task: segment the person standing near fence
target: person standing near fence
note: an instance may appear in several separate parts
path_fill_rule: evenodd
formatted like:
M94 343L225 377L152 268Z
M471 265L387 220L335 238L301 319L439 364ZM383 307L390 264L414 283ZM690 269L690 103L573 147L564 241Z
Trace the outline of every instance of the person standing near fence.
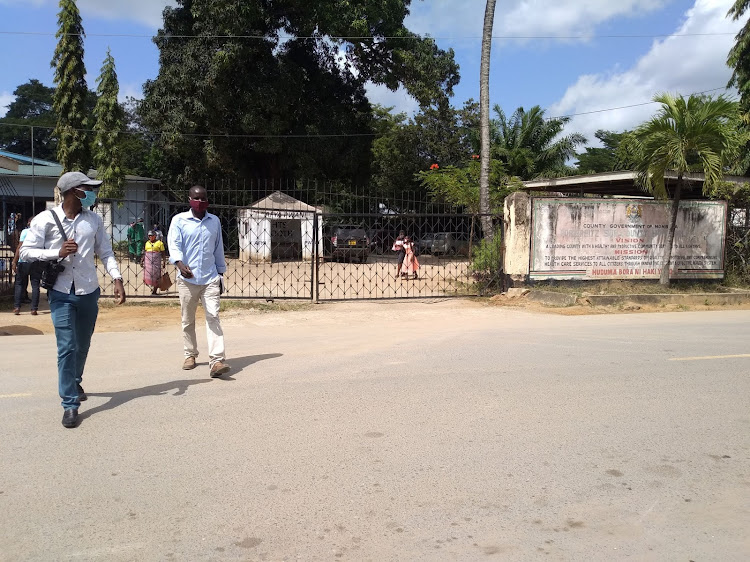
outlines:
M161 281L162 271L166 258L164 245L157 237L154 231L147 232L148 239L144 248L144 256L142 261L144 280L145 284L152 287L151 295L156 295Z
M30 228L32 217L27 220L27 227L20 233L19 244L15 253L12 265L12 271L16 274L14 297L14 315L20 314L21 303L30 301L24 299L27 290L27 286L30 279L32 288L31 301L31 315L37 315L38 311L40 295L40 285L41 271L37 264L20 259L20 252Z
M392 250L393 251L397 252L397 260L398 262L396 275L397 279L401 274L403 262L406 254L403 247L405 235L405 231L401 230L393 245Z
M225 350L223 333L219 318L220 295L223 291L223 275L226 271L221 224L217 216L207 212L209 204L206 188L194 186L189 189L189 202L191 210L176 215L172 220L168 233L169 261L178 268L177 285L181 307L184 353L183 370L195 369L198 355L195 322L197 306L200 301L205 311L209 357L210 376L215 379L231 369L225 362Z
M49 211L42 212L35 217L21 249L21 258L25 260L50 262L60 260L64 267L48 294L50 310L57 341L59 392L64 410L62 425L67 428L77 427L79 403L87 398L82 385L82 377L97 317L100 292L95 256L99 258L114 281L114 297L118 305L126 301L122 277L101 216L87 209L95 203L96 195L93 188L103 182L91 179L81 172L67 172L60 177L57 184L62 197L61 205Z
M416 256L416 245L411 237L408 236L404 238L403 246L404 256L402 271L403 278L407 278L412 274L414 279L418 278L417 272L420 266L419 262Z

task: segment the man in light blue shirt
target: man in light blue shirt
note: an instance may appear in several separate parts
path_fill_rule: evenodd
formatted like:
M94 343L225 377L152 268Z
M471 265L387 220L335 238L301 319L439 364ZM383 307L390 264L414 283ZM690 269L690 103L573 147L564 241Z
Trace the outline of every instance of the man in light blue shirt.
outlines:
M198 185L189 189L190 211L180 213L173 218L168 233L168 246L171 262L178 268L177 285L181 306L184 353L183 369L187 370L195 368L198 354L195 324L197 306L200 301L205 311L209 357L210 376L215 379L231 369L225 362L225 350L223 333L219 318L220 295L223 291L223 275L226 271L221 224L217 216L207 212L208 202L206 189Z

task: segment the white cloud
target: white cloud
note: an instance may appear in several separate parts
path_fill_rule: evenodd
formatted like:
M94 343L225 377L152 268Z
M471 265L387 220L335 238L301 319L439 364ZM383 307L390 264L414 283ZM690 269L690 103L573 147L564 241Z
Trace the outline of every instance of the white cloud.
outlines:
M395 93L384 86L368 83L366 89L368 98L372 104L378 104L385 107L393 107L393 113L405 113L410 117L417 113L419 109L419 105L416 99L411 96L402 86Z
M129 97L131 97L139 100L144 98L143 90L143 86L141 84L131 83L120 83L119 86L118 101L122 103Z
M122 19L137 22L155 29L161 28L162 22L162 11L167 5L176 6L175 0L78 0L77 4L83 18L90 16L111 20ZM47 6L57 7L58 3L56 0L0 0L0 5L8 5L21 4L25 6L30 4L36 8Z
M598 24L620 17L638 17L663 7L671 0L512 0L498 3L494 14L493 36L552 36L591 35ZM482 32L486 0L434 0L426 3L412 3L410 15L406 22L409 29L421 34L428 34L434 37L481 37Z
M15 100L15 96L10 93L6 91L2 91L4 92L0 92L0 118L5 116L9 108L7 107Z
M726 86L731 73L725 62L729 50L734 42L734 35L740 28L742 22L734 22L724 17L734 0L696 0L694 6L686 13L684 23L674 33L683 34L732 33L728 35L697 37L671 37L653 42L650 50L631 68L624 70L614 68L610 72L580 76L559 101L549 107L548 116L568 115L649 102L656 94L666 92L686 95ZM591 142L595 142L594 133L597 129L620 131L633 128L653 115L659 105L651 104L637 107L573 117L566 130L582 132ZM725 93L721 89L711 94Z
M175 6L176 2L169 0L78 0L78 5L82 15L93 16L111 20L124 19L135 21L155 29L161 28L162 22L162 11L167 5Z

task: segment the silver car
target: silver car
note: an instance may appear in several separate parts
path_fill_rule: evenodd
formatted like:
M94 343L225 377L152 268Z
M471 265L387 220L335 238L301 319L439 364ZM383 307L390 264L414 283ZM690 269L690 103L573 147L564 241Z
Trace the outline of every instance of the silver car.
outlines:
M434 255L468 255L469 246L468 235L452 232L439 232L425 235L420 241L420 248L423 253L428 253Z

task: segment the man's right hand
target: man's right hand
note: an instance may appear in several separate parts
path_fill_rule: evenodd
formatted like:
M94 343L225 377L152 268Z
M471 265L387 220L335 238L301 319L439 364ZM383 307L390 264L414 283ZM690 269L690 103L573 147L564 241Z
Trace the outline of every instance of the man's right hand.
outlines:
M175 264L180 272L180 274L185 278L192 278L193 276L191 269L186 265L182 262L178 262Z
M63 244L63 245L59 251L59 255L62 259L70 255L76 253L78 247L76 242L72 239L67 239Z

